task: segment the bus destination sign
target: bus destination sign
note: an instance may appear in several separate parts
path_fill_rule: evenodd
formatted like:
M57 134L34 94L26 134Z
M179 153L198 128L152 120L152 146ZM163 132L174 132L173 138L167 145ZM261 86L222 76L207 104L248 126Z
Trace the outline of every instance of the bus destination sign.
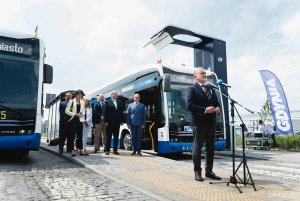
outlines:
M30 56L31 54L32 56L32 46L29 44L20 43L12 41L7 40L0 38L0 51L2 51L16 53Z
M171 74L171 82L174 83L179 83L188 84L192 84L194 83L194 79L192 75L191 76L183 75Z

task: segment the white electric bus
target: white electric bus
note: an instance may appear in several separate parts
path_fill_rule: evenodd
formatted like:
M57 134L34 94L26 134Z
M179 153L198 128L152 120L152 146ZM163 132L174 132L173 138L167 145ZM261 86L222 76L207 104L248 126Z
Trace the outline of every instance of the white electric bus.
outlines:
M86 98L92 99L93 103L99 94L104 94L106 99L110 99L111 93L115 89L118 93L118 99L124 103L126 109L129 103L133 102L133 95L138 92L141 97L141 102L145 104L146 114L146 126L143 131L142 140L142 149L161 154L184 152L191 152L193 144L193 135L191 125L191 118L189 113L186 109L186 100L187 88L194 83L193 73L196 68L190 67L191 68L183 67L169 66L158 64L140 67L138 71L122 76L116 80L102 86L87 94ZM226 133L224 117L224 110L217 115L217 130L215 144L215 150L223 150L226 145ZM120 129L118 148L131 149L130 131L125 123ZM217 74L207 71L208 82L216 84ZM216 93L221 106L223 106L222 98L219 93Z

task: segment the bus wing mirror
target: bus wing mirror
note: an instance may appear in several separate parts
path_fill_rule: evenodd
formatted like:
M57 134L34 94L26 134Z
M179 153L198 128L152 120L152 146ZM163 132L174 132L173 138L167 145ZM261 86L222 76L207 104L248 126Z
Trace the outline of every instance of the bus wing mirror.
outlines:
M170 86L171 88L170 84L171 86L171 75L169 74L164 74L163 77L162 86L163 84L163 91L165 92L169 92L171 91Z
M47 64L44 64L44 72L43 77L44 75L43 82L43 83L50 84L52 83L53 79L53 67Z

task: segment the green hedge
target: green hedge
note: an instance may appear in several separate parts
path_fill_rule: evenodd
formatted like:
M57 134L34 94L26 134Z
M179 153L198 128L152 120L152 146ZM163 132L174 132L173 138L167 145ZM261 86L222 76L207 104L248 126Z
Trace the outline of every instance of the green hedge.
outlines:
M290 135L275 135L278 148L283 150L294 149L296 144L296 150L300 150L300 134L295 134L294 136L289 134ZM236 139L236 143L238 147L242 147L242 137L241 135L237 135ZM294 137L295 139L295 146L294 143ZM271 141L272 143L272 140Z
M279 148L282 149L295 149L300 150L300 135L298 134L293 135L295 136L291 135L276 135L276 141L278 145ZM295 138L295 143L294 141Z

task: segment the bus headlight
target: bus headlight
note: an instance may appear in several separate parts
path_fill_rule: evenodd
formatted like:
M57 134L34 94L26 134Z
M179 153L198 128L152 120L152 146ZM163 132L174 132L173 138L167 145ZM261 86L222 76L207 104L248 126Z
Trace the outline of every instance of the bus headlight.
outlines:
M19 134L25 134L25 130L23 129L19 131Z
M32 134L32 130L28 130L27 133L28 134Z

